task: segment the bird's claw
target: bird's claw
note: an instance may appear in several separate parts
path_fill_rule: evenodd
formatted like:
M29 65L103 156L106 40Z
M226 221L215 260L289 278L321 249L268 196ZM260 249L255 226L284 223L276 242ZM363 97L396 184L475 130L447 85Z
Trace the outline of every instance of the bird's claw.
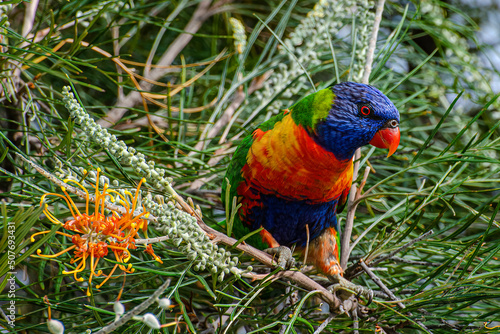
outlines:
M269 254L273 255L273 257L278 254L277 265L278 267L284 270L285 269L289 269L295 266L295 260L292 254L292 252L289 247L284 246L280 246L278 247L265 249L264 251Z
M352 294L350 297L342 301L341 305L339 307L339 311L340 309L341 313L345 313L346 315L350 316L350 313L358 307L358 301Z
M345 290L349 290L355 293L357 300L361 295L367 300L366 307L373 301L374 294L372 290L359 285L353 283L349 281L341 276L337 274L332 277L333 281L334 280L338 282L329 289L334 293L341 289Z

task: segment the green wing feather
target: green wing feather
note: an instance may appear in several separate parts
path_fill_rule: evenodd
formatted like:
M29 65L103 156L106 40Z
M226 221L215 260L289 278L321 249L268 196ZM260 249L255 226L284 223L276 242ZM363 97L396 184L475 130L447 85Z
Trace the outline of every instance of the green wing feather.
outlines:
M345 189L344 190L338 201L336 211L337 214L341 213L344 209L347 203L349 194L351 187L349 187Z

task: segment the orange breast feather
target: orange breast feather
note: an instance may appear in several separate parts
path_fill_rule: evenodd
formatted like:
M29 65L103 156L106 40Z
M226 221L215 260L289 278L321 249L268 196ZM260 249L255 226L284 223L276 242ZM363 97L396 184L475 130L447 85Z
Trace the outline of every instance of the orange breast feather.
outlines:
M243 176L247 183L245 188L250 187L258 190L262 193L277 195L282 198L288 198L298 200L307 200L313 203L320 203L338 198L345 189L351 186L352 178L352 160L342 161L337 160L333 154L325 150L314 141L302 126L296 125L289 113L281 122L276 123L273 129L265 132L259 129L254 132L254 141L247 155L247 163L242 170Z

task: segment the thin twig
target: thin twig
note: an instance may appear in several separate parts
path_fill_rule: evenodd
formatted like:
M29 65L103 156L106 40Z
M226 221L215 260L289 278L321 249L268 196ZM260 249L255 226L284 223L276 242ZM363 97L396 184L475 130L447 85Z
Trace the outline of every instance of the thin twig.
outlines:
M345 226L342 232L341 249L341 266L345 271L349 257L350 239L351 233L352 235L353 224L356 207L357 206L352 204L355 202L357 189L357 183L353 183L351 187L350 192L348 198L348 209Z
M458 263L457 263L452 272L448 277L444 283L443 285L446 285L455 274L464 260L469 256L469 250L475 246L475 243L474 243L469 246L469 248L464 253L462 257ZM443 295L445 295L449 292L447 292Z
M16 327L15 326L10 324L9 322L10 322L10 317L9 319L5 313L4 313L3 309L0 308L0 314L7 324L8 322L9 324L9 326L12 328Z
M336 314L331 314L316 330L313 334L320 334L328 325L336 316Z
M385 0L378 0L377 5L373 27L372 36L369 43L369 51L367 52L366 59L365 67L363 75L362 82L368 84L369 82L369 78L371 73L374 56L374 52L376 47L376 43L380 24L381 23Z
M132 39L137 35L134 32L140 31L144 31L142 30L149 20L134 20L134 25L127 32L123 34L120 40L120 49L125 45ZM172 4L166 1L153 7L150 11L146 13L146 17L151 18L155 17L167 7ZM127 20L122 19L118 24L120 26L127 26Z
M360 262L360 264L364 270L369 276L393 301L397 301L397 305L402 308L406 308L405 307L399 300L383 283L370 269L365 263L362 259Z
M309 226L307 223L305 226L306 228L307 238L305 251L304 260L304 265L307 265L307 260L309 248L310 236Z
M135 241L136 246L137 245L144 244L149 244L161 242L169 240L171 238L168 236L162 236L158 237L152 238L136 239Z
M365 185L369 174L371 170L371 168L372 167L369 166L365 167L364 175L358 190L357 195L358 199L361 195L361 192L363 189Z
M354 308L351 313L353 321L353 334L359 334L359 319L357 311L357 308Z
M341 266L344 270L346 268L350 253L348 250L350 249L350 236L351 236L354 223L355 212L359 201L357 199L361 197L361 193L365 184L371 168L367 166L364 173L363 178L360 185L358 190L357 183L354 183L352 186L349 194L348 209L344 231L342 235L341 246L342 253L341 260Z
M115 57L119 57L120 51L120 45L119 41L120 35L120 25L116 25L111 28L111 33L113 40L113 53ZM117 64L115 62L116 71L118 75L117 76L117 98L118 100L122 98L123 98L123 76L122 78L123 71L121 67Z
M422 261L407 260L407 259L397 257L393 257L388 259L389 260L396 262L409 264L416 265L420 265L434 267L438 267L442 265L442 263L437 263Z
M281 326L280 330L278 334L285 334L287 327L288 329L288 325L289 324L285 323ZM289 314L285 314L282 319L284 321L285 321L289 318Z
M27 37L32 29L33 29L34 23L36 17L36 13L39 2L39 0L31 0L25 4L25 12L22 30L22 35L23 37ZM29 44L28 43L28 42L23 42L21 48Z
M373 291L372 289L373 295L374 297L379 298L386 299L390 299L390 298L385 292L381 291Z
M297 304L298 302L298 295L299 289L294 288L292 293L290 293L291 290L293 286L291 285L287 285L285 291L285 295L289 295L288 296L283 304L278 305L275 310L275 311L279 312L278 309L281 305L281 310L291 307ZM285 312L285 313L282 318L282 321L286 323L284 323L281 328L279 334L285 334L288 327L288 325L286 322L290 318L291 314L289 312Z
M96 334L106 334L111 332L123 325L137 315L145 310L156 301L159 297L168 287L170 285L171 279L169 278L149 297L130 311L121 317L116 321L96 332Z
M25 12L22 29L22 36L27 37L33 28L34 22L36 17L36 13L39 2L39 0L32 0L25 5ZM20 77L21 73L21 66L16 66L15 71L14 69L13 76L16 78ZM23 41L19 47L24 48L30 44L28 41Z
M26 38L27 40L31 40L32 43L38 43L45 39L47 35L51 32L52 32L51 38L52 37L53 37L60 33L63 30L71 27L75 25L77 20L76 19L74 20L66 23L62 25L59 25L55 24L46 28L39 30L35 33L30 33Z

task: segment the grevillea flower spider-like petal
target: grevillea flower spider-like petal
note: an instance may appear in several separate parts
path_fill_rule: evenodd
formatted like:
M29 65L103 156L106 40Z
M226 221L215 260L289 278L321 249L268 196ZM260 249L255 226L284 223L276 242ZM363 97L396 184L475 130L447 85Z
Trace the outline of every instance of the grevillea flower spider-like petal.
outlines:
M99 288L111 278L117 278L112 276L118 267L125 273L133 273L132 264L127 264L131 257L130 250L136 250L135 239L140 229L147 236L146 232L148 223L143 217L149 213L143 211L135 216L139 190L145 179L140 180L134 195L127 191L125 196L114 190L108 188L108 184L104 185L100 191L99 180L100 169L98 168L96 174L94 212L90 213L90 205L91 199L89 193L82 184L74 180L64 180L64 182L75 184L85 192L85 198L86 202L85 213L81 213L65 188L61 188L64 194L48 193L43 195L40 203L44 208L43 212L52 223L60 225L67 231L73 233L56 232L56 234L70 238L73 245L55 254L45 256L39 248L36 255L46 258L55 258L73 250L73 256L69 264L77 264L76 268L63 271L63 274L73 274L77 282L85 281L82 277L77 276L86 269L90 269L89 282L87 293L89 297L93 277L105 276L104 280L95 287ZM55 196L63 199L66 203L73 218L63 223L49 211L49 206L43 202L47 196ZM107 275L100 270L96 270L100 259L108 256L111 252L117 262ZM106 199L123 207L126 213L120 213L113 211L107 217L104 212ZM151 245L147 245L145 251L161 264L161 259L155 254ZM34 236L48 233L51 231L43 231L31 235L31 242L35 241Z

